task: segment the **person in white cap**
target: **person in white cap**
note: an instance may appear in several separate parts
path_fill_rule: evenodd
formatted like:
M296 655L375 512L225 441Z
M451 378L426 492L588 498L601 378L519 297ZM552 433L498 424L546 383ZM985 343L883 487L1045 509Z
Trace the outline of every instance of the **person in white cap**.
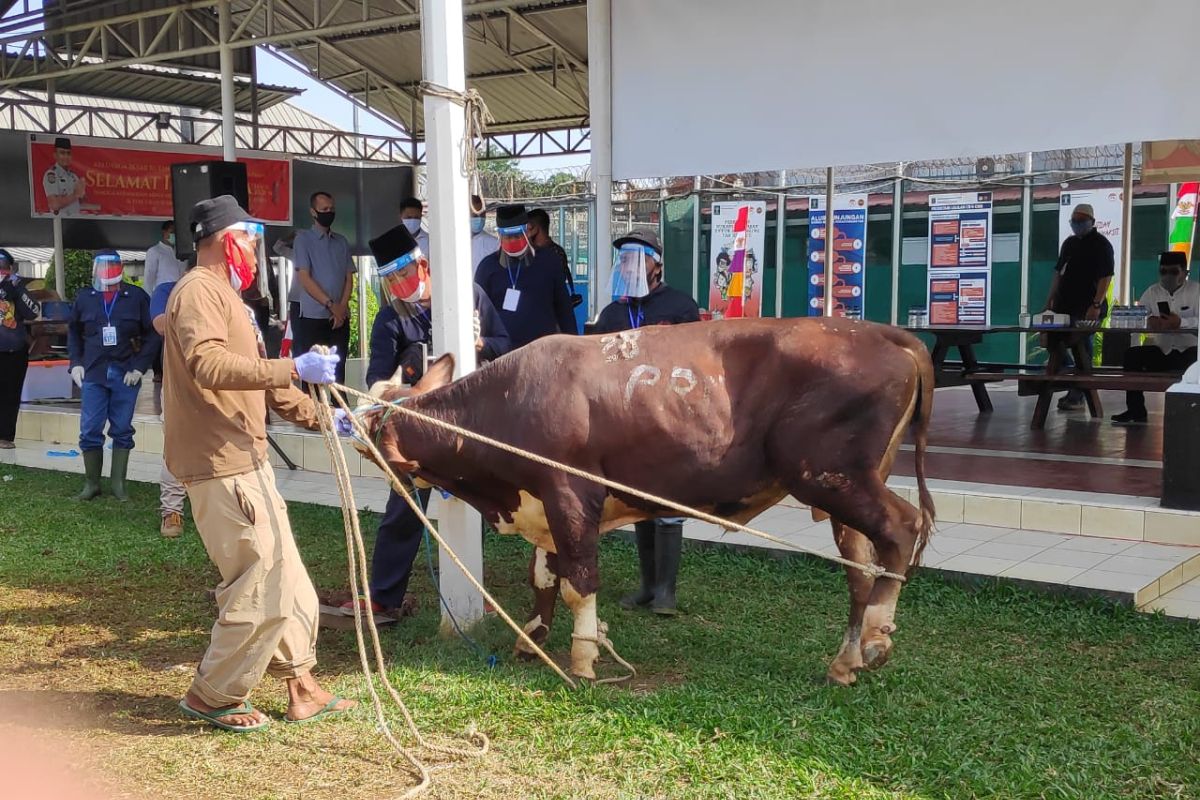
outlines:
M1093 207L1089 204L1079 204L1073 210L1070 220L1072 235L1063 241L1045 308L1056 313L1069 315L1072 322L1103 320L1107 314L1107 295L1114 273L1114 254L1112 244L1096 228ZM1059 410L1066 411L1083 409L1084 395L1081 389L1072 389L1058 404ZM1085 338L1085 346L1090 358L1094 337L1090 335Z

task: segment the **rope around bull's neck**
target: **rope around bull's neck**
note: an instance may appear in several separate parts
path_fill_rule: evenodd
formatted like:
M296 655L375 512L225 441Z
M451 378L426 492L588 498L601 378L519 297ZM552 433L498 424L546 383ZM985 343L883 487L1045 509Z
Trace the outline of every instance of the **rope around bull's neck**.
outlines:
M340 384L332 384L340 391L367 401L374 405L388 406L390 413L399 412L445 430L566 473L633 496L730 530L737 530L793 550L856 569L873 578L889 578L905 583L906 576L888 571L876 564L864 564L842 557L820 552L755 529L588 472L430 416L415 410L399 401L384 403L368 394ZM387 465L367 436L362 436L381 465ZM357 423L357 416L351 412L350 418Z

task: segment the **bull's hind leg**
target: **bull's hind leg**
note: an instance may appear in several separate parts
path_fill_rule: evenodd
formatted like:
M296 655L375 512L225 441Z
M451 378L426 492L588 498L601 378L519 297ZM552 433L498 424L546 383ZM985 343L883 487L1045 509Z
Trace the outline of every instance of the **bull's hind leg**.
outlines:
M547 640L552 626L560 585L557 569L557 555L536 546L529 565L529 582L534 594L534 602L533 609L524 629L531 639L540 646ZM522 640L518 639L515 648L516 656L524 660L532 660L537 657Z
M872 540L882 566L890 572L902 575L907 575L920 534L922 521L920 512L910 504L891 492L880 481L878 495L883 508L883 523ZM891 636L896 631L895 616L896 605L902 586L901 582L891 578L880 577L875 580L863 622L862 655L866 669L877 669L887 662L893 646Z
M861 648L861 639L864 615L874 586L874 578L858 569L847 567L846 572L849 590L850 609L848 626L841 649L829 666L827 678L830 682L842 685L852 685L856 680L856 672L864 667ZM842 556L857 563L868 564L875 562L875 551L869 539L861 533L844 525L836 519L831 519L834 538Z

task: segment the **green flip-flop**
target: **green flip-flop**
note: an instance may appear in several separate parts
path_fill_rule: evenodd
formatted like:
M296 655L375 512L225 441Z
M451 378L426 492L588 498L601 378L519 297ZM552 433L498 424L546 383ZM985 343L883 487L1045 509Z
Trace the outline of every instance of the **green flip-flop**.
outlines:
M313 722L326 718L343 714L351 709L338 709L334 707L344 699L335 695L321 710L311 716L300 719L292 719L284 717L285 724L301 724Z
M263 729L269 725L269 719L265 718L262 722L251 726L240 726L221 721L226 717L239 715L252 714L255 710L247 700L235 707L208 712L203 712L190 707L185 699L179 701L178 705L183 714L189 717L203 721L220 729L237 733L247 733Z

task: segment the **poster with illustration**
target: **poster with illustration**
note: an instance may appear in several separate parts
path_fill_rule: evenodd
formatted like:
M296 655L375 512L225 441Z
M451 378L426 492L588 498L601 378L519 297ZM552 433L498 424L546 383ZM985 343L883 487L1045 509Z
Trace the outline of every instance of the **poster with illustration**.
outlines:
M762 260L765 248L766 203L759 201L743 202L713 202L712 213L710 260L710 287L708 307L714 319L761 316Z
M862 319L865 299L865 254L868 198L867 194L849 194L834 196L833 250L834 254L833 277L833 316ZM826 223L825 196L810 196L809 200L808 279L808 316L821 316L824 312L824 301Z

